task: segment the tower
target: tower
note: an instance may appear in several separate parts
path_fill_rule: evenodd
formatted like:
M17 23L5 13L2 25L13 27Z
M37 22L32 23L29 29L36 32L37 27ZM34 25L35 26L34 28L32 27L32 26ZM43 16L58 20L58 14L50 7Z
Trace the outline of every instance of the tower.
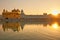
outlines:
M6 12L4 8L3 11L4 12Z
M21 11L21 15L24 15L24 12L22 8Z

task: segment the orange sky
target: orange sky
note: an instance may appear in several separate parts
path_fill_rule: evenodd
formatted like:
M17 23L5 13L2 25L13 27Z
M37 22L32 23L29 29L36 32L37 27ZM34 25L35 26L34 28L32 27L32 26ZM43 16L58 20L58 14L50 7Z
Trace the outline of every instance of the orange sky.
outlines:
M46 12L48 13L52 13L52 10L56 10L60 11L60 0L0 0L0 15L1 13L4 8L10 11L15 8L17 9L21 9L19 10L23 9L25 13L25 14L34 15L38 15L42 14Z

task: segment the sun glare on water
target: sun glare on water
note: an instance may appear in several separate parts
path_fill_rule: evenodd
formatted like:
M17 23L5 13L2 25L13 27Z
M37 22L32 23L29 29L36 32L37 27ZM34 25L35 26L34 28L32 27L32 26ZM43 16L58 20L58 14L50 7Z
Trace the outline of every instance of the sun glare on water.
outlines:
M58 27L58 24L56 23L55 23L51 26L55 29L59 28Z

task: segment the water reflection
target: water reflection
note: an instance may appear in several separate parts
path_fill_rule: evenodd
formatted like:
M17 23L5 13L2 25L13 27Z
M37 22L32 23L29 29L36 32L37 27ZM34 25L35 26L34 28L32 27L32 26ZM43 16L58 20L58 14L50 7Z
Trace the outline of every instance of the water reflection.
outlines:
M22 31L24 27L24 26L19 23L21 22L6 22L2 24L3 31L6 31L11 30L15 32L15 31L19 32L21 27Z
M58 29L59 26L57 22L56 22L51 25L51 26L56 29Z
M60 22L5 22L2 24L2 28L4 32L5 31L11 30L15 32L15 31L19 32L19 31L24 29L24 25L27 25L25 24L30 25L35 25L33 24L38 25L43 25L43 27L48 27L48 24L50 28L51 27L55 29L58 29L59 25L60 27Z
M3 31L5 31L9 29L13 30L14 31L19 31L20 29L19 28L20 24L18 23L4 23L2 27L3 29Z
M8 39L15 40L46 40L44 39L49 40L59 40L60 38L60 22L29 22L23 21L25 22L6 22L0 23L2 26L0 26L0 36L1 34L0 39L7 39L10 40ZM2 30L3 28L3 32ZM6 33L6 31L7 31L7 32Z

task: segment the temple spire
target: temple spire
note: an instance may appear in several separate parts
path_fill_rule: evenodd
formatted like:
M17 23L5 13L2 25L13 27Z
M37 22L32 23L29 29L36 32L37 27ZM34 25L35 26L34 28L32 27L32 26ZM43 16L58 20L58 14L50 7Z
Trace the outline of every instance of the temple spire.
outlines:
M21 15L24 15L24 12L22 8L21 11Z

